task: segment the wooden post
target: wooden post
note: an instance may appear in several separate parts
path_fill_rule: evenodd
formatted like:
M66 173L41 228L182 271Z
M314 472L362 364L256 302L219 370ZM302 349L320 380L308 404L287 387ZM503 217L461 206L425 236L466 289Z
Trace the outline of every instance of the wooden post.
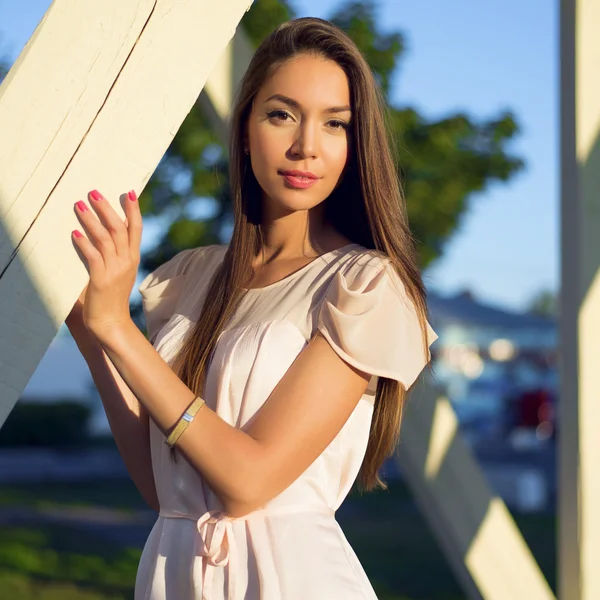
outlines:
M561 268L562 274L561 297L561 394L559 410L559 593L561 600L595 600L600 598L600 573L597 562L600 551L600 484L598 461L600 457L600 256L600 37L600 4L595 0L562 0L560 45L561 69L560 93L561 97L561 217L562 229Z
M0 425L4 422L89 277L71 241L71 230L79 226L72 204L92 189L99 188L123 216L118 196L130 189L142 190L200 92L251 0L230 0L216 4L207 0L104 0L100 3L78 0L55 0L0 87L0 162L4 171L0 186L0 378Z

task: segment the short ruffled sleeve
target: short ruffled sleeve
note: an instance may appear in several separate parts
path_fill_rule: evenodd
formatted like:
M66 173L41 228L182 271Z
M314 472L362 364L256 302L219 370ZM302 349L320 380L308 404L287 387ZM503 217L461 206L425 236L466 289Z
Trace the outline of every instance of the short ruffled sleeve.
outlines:
M399 381L408 390L430 359L430 352L425 356L421 329L414 305L407 295L403 284L387 258L376 258L345 273L339 272L335 274L325 295L318 314L317 327L342 359L354 367L370 374ZM428 347L439 337L427 322Z
M154 338L174 313L179 298L183 287L186 272L199 248L194 248L181 251L147 275L138 288L142 298L142 303L148 334L149 340L154 342Z

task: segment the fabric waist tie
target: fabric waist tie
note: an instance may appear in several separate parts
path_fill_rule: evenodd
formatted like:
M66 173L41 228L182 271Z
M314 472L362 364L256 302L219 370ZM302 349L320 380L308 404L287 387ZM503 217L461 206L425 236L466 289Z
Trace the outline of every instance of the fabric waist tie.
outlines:
M216 510L209 510L199 517L189 514L163 508L159 512L159 517L184 519L196 522L199 535L200 548L196 549L198 554L205 559L205 567L202 579L202 600L211 600L210 594L214 570L218 567L224 567L229 563L228 576L229 574L227 600L235 600L235 574L237 550L231 524L235 521L244 521L263 516L310 513L322 514L334 518L334 512L332 508L322 505L290 504L259 509L241 517L231 517L222 511ZM212 533L209 537L209 526L213 526Z

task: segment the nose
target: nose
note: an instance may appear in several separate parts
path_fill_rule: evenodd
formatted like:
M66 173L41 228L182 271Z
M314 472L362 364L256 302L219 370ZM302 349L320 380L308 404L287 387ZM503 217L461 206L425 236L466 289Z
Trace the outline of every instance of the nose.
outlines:
M318 155L319 135L317 125L306 120L301 123L297 130L295 138L291 149L293 154L299 158L314 158Z

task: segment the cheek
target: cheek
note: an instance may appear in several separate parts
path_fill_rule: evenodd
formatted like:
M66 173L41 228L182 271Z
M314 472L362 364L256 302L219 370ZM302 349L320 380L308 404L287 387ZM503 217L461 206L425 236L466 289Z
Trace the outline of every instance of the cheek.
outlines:
M273 155L278 152L285 152L289 146L293 138L293 132L290 127L276 127L266 121L258 124L251 130L251 142L255 151L268 155Z
M349 147L347 139L341 136L327 140L326 140L322 147L323 149L323 158L327 165L329 171L332 175L339 176L345 167L349 157Z
M264 172L280 166L282 157L284 157L287 149L286 145L287 141L283 135L277 135L277 132L269 131L266 128L258 127L253 133L251 140L251 150L252 164L255 171Z

